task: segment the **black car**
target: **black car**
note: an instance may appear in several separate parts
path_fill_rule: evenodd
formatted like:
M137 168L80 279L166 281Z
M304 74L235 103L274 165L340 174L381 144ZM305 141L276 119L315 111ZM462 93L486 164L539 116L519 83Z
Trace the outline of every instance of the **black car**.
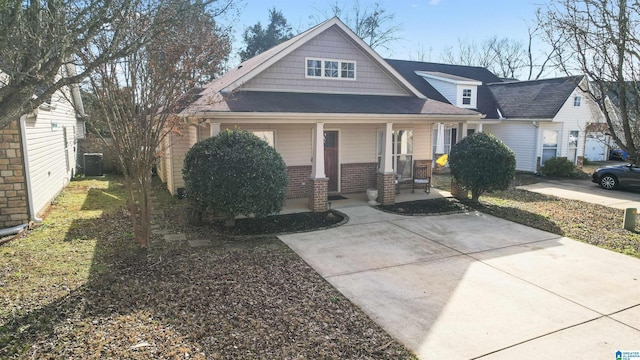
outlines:
M640 167L633 164L626 164L622 165L609 166L596 169L592 175L592 181L598 184L603 188L609 190L615 189L619 187L630 188L640 188Z

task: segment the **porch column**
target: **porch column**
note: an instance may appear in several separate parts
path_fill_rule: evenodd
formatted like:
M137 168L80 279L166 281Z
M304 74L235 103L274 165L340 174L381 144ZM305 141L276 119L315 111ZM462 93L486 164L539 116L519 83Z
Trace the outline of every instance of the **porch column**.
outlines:
M194 146L197 142L198 138L198 130L197 126L190 124L188 127L188 139L190 147Z
M311 174L308 185L308 206L312 211L317 212L327 211L328 207L327 199L328 195L328 179L325 174L324 159L324 123L316 123L313 132L312 155L312 165Z
M393 169L392 157L393 153L392 147L393 123L386 123L383 133L383 144L382 148L380 169L378 170L377 177L377 187L379 195L378 201L384 205L391 205L395 203L395 184L396 178Z
M463 140L463 139L467 137L467 131L468 127L466 122L462 123L458 123L458 137L457 142L459 142Z
M220 132L221 128L221 124L220 123L216 123L209 121L210 129L210 136L212 137L217 136Z
M483 125L484 124L480 123L478 124L477 124L476 128L476 132L480 132L479 133L483 132Z

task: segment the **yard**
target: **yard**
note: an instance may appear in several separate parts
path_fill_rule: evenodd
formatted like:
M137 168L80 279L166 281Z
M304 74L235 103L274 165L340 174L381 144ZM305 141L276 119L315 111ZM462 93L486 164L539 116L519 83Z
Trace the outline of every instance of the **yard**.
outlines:
M154 241L152 250L143 253L136 250L123 208L124 190L116 177L103 180L73 181L52 207L44 224L25 237L0 246L0 283L2 307L0 311L0 358L193 358L197 359L240 358L345 358L353 359L408 358L414 357L334 289L274 236L234 239L209 234L213 247L195 250L183 243ZM167 209L157 215L159 233L183 232L189 238L202 236L206 231L193 231L181 221L180 210L183 204L159 189L156 193L157 208Z
M347 358L351 359L408 358L414 357L326 282L274 236L229 237L208 229L188 227L182 215L185 203L170 197L165 190L156 189L156 234L151 250L141 253L135 247L123 207L125 194L117 177L103 180L74 181L56 201L42 226L22 238L0 246L0 296L4 305L0 311L0 358L271 358ZM620 210L516 190L508 190L485 195L477 209L494 215L590 243L640 257L640 235L620 229ZM193 249L185 242L164 242L161 234L184 233L188 239L208 239L211 247ZM447 176L436 175L434 183L446 188Z

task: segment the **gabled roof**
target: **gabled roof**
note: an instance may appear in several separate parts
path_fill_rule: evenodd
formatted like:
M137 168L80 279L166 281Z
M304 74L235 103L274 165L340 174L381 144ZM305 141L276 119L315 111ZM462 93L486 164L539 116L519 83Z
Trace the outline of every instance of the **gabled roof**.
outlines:
M419 72L424 72L446 74L466 80L475 80L483 83L478 86L477 110L481 113L486 114L486 119L498 119L499 117L497 104L487 85L489 83L499 82L500 78L485 68L481 67L454 65L425 62L388 59L386 61L416 88L428 98L448 103L451 103L421 76L420 77Z
M348 37L376 63L393 78L410 94L418 98L424 98L423 94L415 88L391 66L356 35L341 21L336 17L321 23L302 33L254 57L247 60L238 66L230 70L222 76L206 85L200 94L200 98L181 112L181 115L188 115L191 111L192 106L203 107L210 103L212 98L216 97L218 93L226 94L238 90L240 86L248 81L278 61L302 46L310 40L332 27L337 27Z
M505 118L530 119L553 119L569 97L585 76L573 76L567 77L538 80L488 84L499 106L501 113Z

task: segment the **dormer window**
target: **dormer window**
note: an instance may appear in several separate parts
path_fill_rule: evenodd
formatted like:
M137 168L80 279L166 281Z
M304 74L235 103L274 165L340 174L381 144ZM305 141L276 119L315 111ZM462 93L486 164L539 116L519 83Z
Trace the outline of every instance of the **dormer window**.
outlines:
M576 96L575 95L574 100L573 106L575 107L579 107L581 104L581 96Z
M355 80L356 76L356 62L352 61L325 59L318 59L306 58L306 71L305 73L307 78L338 79L344 79Z
M472 95L472 90L470 89L463 89L462 100L462 104L465 105L471 105Z

